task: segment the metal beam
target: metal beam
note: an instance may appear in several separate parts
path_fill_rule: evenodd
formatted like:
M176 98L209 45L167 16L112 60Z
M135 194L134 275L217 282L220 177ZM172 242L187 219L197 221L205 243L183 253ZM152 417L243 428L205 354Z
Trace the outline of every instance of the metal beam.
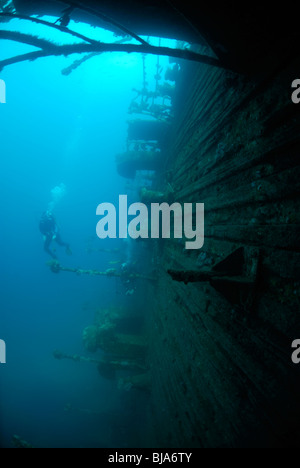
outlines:
M101 53L108 52L114 52L137 53L167 56L196 62L220 68L225 68L217 59L207 56L199 54L186 50L181 50L164 47L158 47L149 45L119 44L96 43L95 45L89 44L77 44L61 46L57 46L48 50L43 50L21 55L0 61L0 71L10 65L26 61L33 61L39 58L53 56L68 56L74 54L90 53L95 52Z

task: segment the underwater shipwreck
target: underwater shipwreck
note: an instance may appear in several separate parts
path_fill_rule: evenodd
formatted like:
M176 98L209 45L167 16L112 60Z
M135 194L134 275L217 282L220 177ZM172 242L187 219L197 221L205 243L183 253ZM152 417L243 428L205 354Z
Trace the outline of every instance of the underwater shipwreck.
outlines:
M97 305L93 322L81 331L85 353L80 355L76 349L53 349L53 359L74 362L79 366L93 365L100 378L110 381L122 393L126 407L135 414L135 428L128 428L128 445L133 447L198 448L287 448L300 446L300 371L291 359L293 340L300 338L299 161L299 143L300 107L291 101L291 83L299 76L300 60L297 48L299 34L296 22L285 8L247 5L247 15L238 2L216 8L204 2L196 8L181 1L55 1L0 1L0 39L35 46L37 51L0 60L0 72L23 61L35 61L46 57L82 55L61 72L67 77L98 54L121 52L157 55L157 66L153 72L154 90L148 88L146 70L142 89L137 89L128 111L128 132L125 151L115 155L115 167L130 191L138 194L139 201L149 207L152 203L205 203L205 242L201 250L186 250L185 239L171 238L132 241L130 245L132 262L122 261L122 251L113 248L102 250L112 258L108 269L88 269L86 265L70 267L54 258L47 265L53 274L97 278L100 289L103 276L118 283L124 296L123 304ZM10 22L17 19L45 26L65 33L77 41L73 44L59 45L37 36L9 29ZM71 21L83 22L115 32L115 42L101 43L71 29ZM176 39L176 46L171 48L147 40L147 36ZM93 257L103 249L95 235L86 248ZM112 414L114 444L118 443L118 417ZM163 69L159 61L162 56L169 56L169 67ZM21 445L23 434L15 436L15 446Z

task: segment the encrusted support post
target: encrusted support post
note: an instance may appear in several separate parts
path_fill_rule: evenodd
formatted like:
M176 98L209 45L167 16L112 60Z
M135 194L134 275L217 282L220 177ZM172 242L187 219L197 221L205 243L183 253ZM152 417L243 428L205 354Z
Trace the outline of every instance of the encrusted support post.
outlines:
M234 252L222 261L216 264L211 270L191 271L184 271L168 270L168 273L174 281L182 282L186 284L204 282L208 282L228 300L232 303L242 306L248 310L252 307L254 300L257 281L257 277L260 253L258 248L240 248Z

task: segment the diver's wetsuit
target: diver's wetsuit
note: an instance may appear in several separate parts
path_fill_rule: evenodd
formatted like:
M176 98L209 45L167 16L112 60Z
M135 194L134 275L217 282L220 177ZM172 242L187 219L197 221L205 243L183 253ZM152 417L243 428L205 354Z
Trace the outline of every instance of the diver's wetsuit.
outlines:
M47 212L43 214L40 223L40 231L44 237L44 249L53 259L57 259L56 255L50 250L51 241L55 240L58 245L65 247L69 250L69 244L63 242L61 238L59 233L57 224L55 219L51 212Z

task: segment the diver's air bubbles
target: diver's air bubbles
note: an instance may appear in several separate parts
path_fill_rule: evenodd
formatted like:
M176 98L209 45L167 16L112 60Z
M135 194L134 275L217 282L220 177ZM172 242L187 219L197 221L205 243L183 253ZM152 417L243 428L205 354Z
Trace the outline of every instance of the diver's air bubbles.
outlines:
M6 104L6 84L4 80L0 79L0 104Z
M54 187L51 191L51 201L48 206L48 210L51 211L53 211L56 206L62 199L65 196L66 192L66 187L63 183L58 186Z

